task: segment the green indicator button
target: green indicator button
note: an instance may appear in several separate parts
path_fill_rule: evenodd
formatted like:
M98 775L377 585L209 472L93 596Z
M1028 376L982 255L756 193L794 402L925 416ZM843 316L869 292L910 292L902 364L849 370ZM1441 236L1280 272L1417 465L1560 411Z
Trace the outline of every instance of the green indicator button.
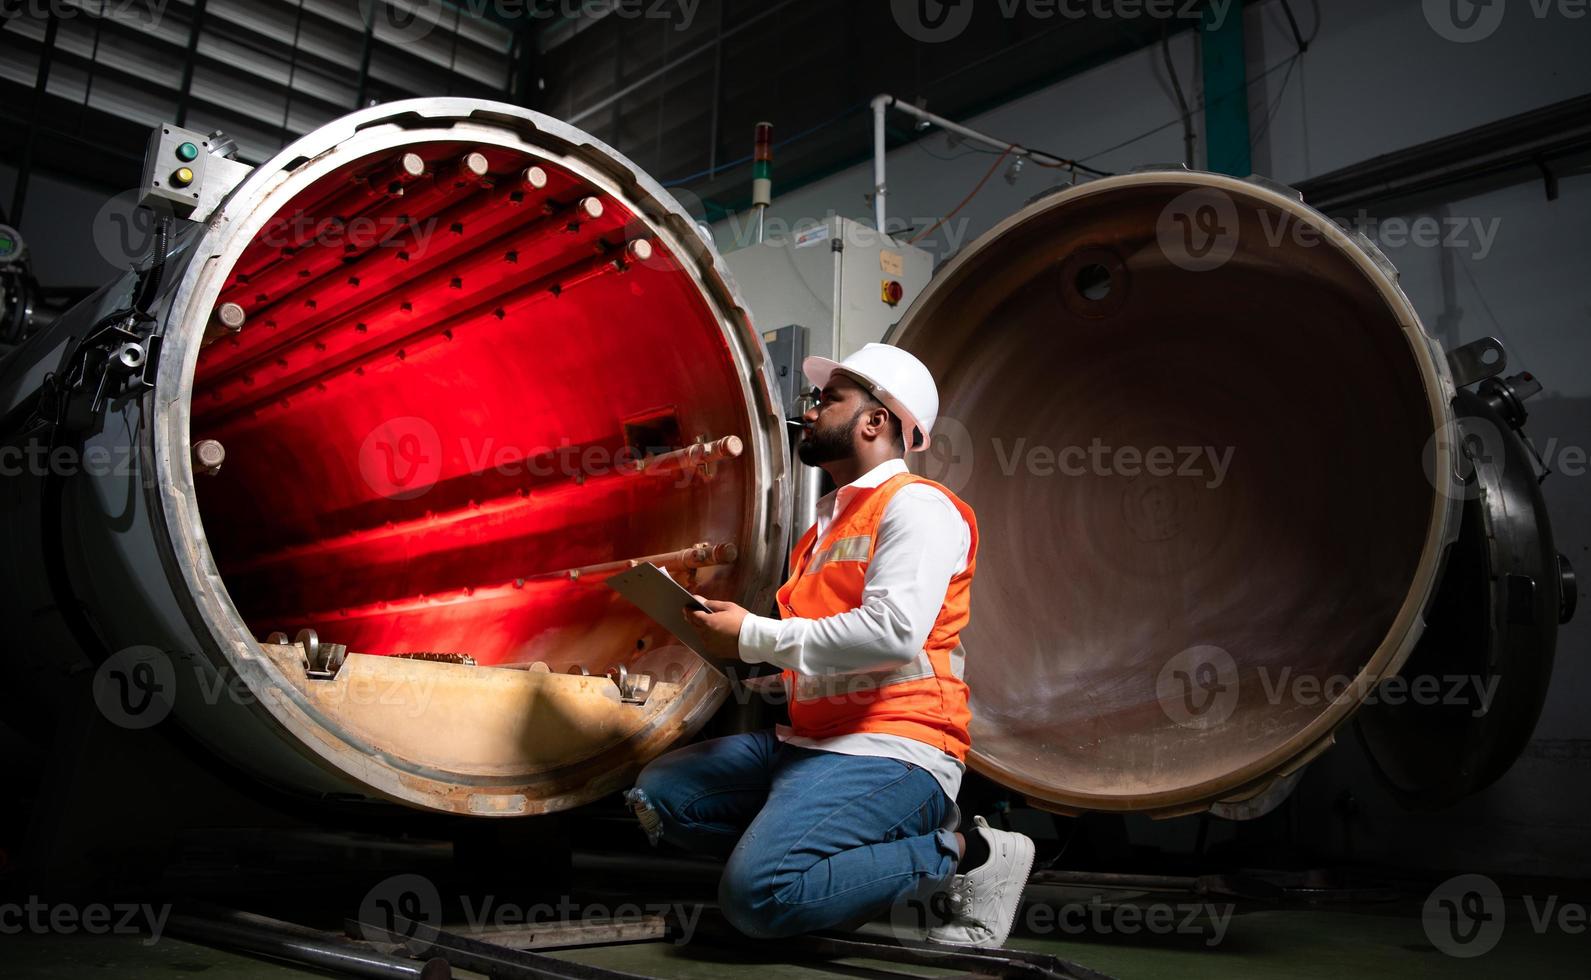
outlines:
M198 149L192 142L185 142L176 147L176 154L179 159L183 161L194 161L198 155Z

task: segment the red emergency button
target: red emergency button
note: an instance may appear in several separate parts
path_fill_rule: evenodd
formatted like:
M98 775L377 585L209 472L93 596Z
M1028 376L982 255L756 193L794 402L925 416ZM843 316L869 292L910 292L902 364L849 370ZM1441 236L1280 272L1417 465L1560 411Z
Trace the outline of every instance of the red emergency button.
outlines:
M886 279L881 283L881 297L884 302L892 307L898 305L902 300L904 293L902 285L897 281Z

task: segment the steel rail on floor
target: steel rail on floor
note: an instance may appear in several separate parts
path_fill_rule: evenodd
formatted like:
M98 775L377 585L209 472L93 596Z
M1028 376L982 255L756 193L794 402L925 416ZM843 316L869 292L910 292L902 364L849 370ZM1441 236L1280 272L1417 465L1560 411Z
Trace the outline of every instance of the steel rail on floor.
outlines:
M719 952L745 952L753 960L779 959L816 965L829 960L869 960L898 965L957 971L956 977L1002 980L1111 980L1105 975L1052 955L1005 949L992 950L873 938L858 934L816 933L771 941L751 939L735 930L716 910L698 910L687 925L676 916L645 916L635 920L599 920L465 934L393 914L384 926L346 918L342 937L301 925L231 909L204 909L173 915L170 933L200 943L362 977L444 980L456 969L484 974L498 980L641 980L641 975L559 958L524 946L588 948L662 941Z
M779 956L793 960L815 960L858 958L889 962L895 964L967 971L968 975L1006 980L1112 980L1106 975L1053 955L1018 950L959 947L924 942L884 940L857 933L820 932L781 939L775 947ZM719 913L704 911L689 936L690 943L728 949L740 949L766 956L770 943L745 937L726 922Z

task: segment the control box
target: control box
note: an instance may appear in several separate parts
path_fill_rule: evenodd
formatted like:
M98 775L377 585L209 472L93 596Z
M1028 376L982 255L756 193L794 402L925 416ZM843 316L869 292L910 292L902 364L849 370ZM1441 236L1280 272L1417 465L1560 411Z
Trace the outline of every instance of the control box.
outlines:
M754 327L765 333L793 324L807 328L805 354L842 359L868 342L880 342L931 279L934 262L932 254L902 243L859 222L832 215L820 222L797 223L789 232L729 253L724 258L748 307Z
M183 218L203 220L252 168L217 152L211 136L167 123L153 129L146 151L139 204Z

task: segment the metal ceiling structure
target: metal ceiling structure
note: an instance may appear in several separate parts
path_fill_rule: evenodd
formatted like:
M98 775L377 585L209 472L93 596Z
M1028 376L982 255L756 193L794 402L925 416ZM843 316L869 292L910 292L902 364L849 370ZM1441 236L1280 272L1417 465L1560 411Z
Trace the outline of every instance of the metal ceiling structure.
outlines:
M1071 16L1059 6L986 3L972 6L969 21L959 34L929 44L914 38L896 19L894 4L830 0L701 0L687 19L678 0L631 1L631 12L575 23L537 20L537 66L546 86L539 109L590 131L618 148L670 186L686 186L714 211L745 208L750 195L750 158L755 123L766 120L774 123L776 191L799 186L865 160L871 146L867 101L881 91L922 102L938 114L961 119L1198 25L1203 2L1188 3L1179 18ZM917 132L892 133L892 145L915 139ZM1044 147L1064 156L1069 147Z
M1081 18L1031 5L977 5L959 35L932 44L915 40L897 21L891 4L830 0L527 0L62 0L49 4L7 6L0 36L0 150L25 173L35 167L115 190L134 184L147 127L168 119L195 129L223 129L239 141L241 159L257 163L291 140L352 109L421 94L495 98L538 109L587 129L672 186L687 186L715 212L742 207L749 196L752 131L761 119L775 123L778 188L789 189L861 161L870 147L866 100L888 90L951 117L967 116L1197 25L1197 16ZM900 130L892 138L905 142L917 134ZM25 175L11 204L25 197Z
M299 136L362 106L425 94L511 99L515 83L514 30L451 7L426 8L404 18L391 6L353 0L61 0L55 3L7 5L0 33L0 115L6 121L0 151L25 174L34 167L118 190L136 184L148 127L167 120L201 130L223 129L238 142L240 159L256 164ZM25 175L11 203L13 212L24 199Z

